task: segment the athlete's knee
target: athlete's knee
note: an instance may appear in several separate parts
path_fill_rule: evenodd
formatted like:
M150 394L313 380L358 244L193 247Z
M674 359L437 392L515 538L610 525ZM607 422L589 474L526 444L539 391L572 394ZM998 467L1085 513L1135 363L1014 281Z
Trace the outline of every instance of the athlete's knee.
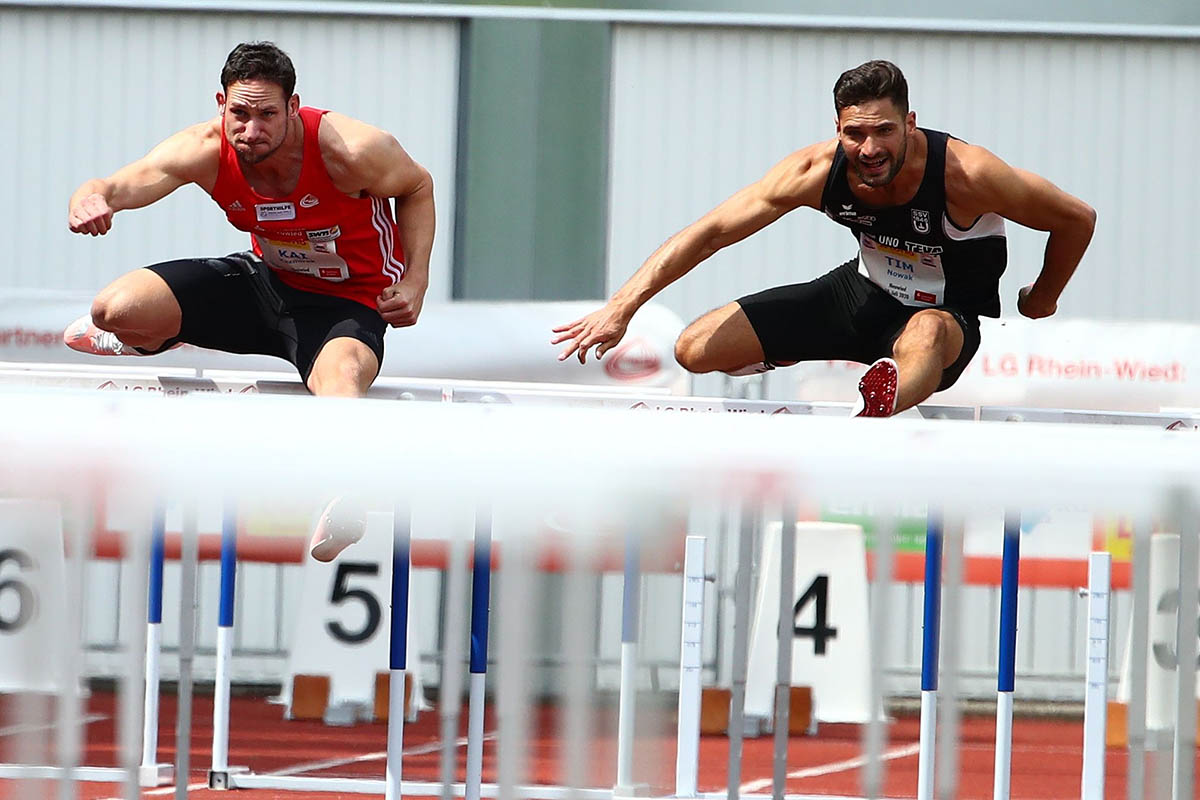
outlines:
M90 312L93 323L101 330L113 332L119 332L129 327L133 316L130 309L135 306L119 291L104 290L93 299Z
M681 333L675 344L674 353L677 363L689 372L698 373L710 372L718 368L711 363L711 359L707 358L707 345L709 337L707 333L699 329L697 324L693 323Z
M310 374L306 385L310 392L317 396L358 397L365 394L374 376L359 360L352 358L342 358L334 361L319 364Z
M948 313L935 308L931 308L913 315L893 347L894 355L901 357L913 353L937 353L943 361L952 362L958 355L955 343L962 341L958 322Z
M930 350L939 351L948 346L958 325L948 312L931 309L914 315L905 327L903 334L897 341L895 348L898 356L906 350Z

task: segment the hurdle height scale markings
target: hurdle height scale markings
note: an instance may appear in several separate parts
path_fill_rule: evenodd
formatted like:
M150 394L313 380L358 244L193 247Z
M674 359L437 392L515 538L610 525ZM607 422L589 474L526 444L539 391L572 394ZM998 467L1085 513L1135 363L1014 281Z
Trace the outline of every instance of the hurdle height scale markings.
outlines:
M706 538L701 536L687 536L685 545L682 609L680 672L678 707L676 778L676 798L690 798L697 796L702 669L702 646L704 611Z
M1111 554L1106 552L1092 552L1088 559L1086 684L1081 795L1082 800L1103 800L1105 789L1105 744L1107 721L1107 697L1110 614Z

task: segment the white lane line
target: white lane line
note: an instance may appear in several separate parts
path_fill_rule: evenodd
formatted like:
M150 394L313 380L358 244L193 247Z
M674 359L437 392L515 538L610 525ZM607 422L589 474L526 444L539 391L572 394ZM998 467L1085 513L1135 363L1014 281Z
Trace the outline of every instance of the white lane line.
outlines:
M795 770L787 774L787 779L797 779L822 776L863 767L869 761L865 755L829 764ZM881 756L881 760L886 761L902 758L918 754L920 749L919 742L889 750ZM762 778L742 784L739 789L740 793L752 793L773 786L773 778Z
M290 776L300 773L374 760L386 759L387 751L381 751L353 757L312 762L261 774L279 777ZM403 749L402 756L420 755L440 751L441 742L434 742ZM144 796L159 796L173 794L177 787L173 785L142 792ZM209 788L207 782L187 785L188 792ZM455 747L466 746L468 739L464 737L456 740ZM483 736L484 741L495 739L497 734L493 732ZM101 798L101 800L124 800L119 797Z
M374 760L386 759L387 751L379 751L358 756L312 762L302 764L262 774L273 776L289 776L307 772L333 768L340 766ZM402 756L409 756L426 754L441 751L441 742L432 742L403 749ZM462 737L455 742L455 748L465 747L468 742L467 737ZM484 741L495 739L497 734L493 732L482 737Z
M58 725L57 721L45 723L23 723L0 728L0 736L20 735L42 731L56 729ZM83 716L79 721L80 726L109 719L108 715L96 714Z

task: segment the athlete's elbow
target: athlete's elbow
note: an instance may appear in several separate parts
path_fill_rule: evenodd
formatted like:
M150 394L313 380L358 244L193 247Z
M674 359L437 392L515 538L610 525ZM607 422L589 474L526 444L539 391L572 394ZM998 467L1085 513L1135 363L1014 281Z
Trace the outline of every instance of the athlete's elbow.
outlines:
M1079 229L1086 232L1089 240L1095 229L1097 218L1097 212L1093 207L1086 203L1080 201L1074 215L1073 221Z

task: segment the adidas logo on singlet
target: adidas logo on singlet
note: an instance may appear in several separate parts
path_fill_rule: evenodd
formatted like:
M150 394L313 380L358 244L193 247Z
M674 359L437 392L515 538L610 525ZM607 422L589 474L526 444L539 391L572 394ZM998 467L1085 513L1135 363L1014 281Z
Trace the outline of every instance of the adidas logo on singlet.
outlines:
M308 193L299 201L299 205L303 208L312 208L319 204L319 200L314 194Z
M245 211L245 207L241 204L239 200L235 200L234 202L227 207L228 211L235 212Z

